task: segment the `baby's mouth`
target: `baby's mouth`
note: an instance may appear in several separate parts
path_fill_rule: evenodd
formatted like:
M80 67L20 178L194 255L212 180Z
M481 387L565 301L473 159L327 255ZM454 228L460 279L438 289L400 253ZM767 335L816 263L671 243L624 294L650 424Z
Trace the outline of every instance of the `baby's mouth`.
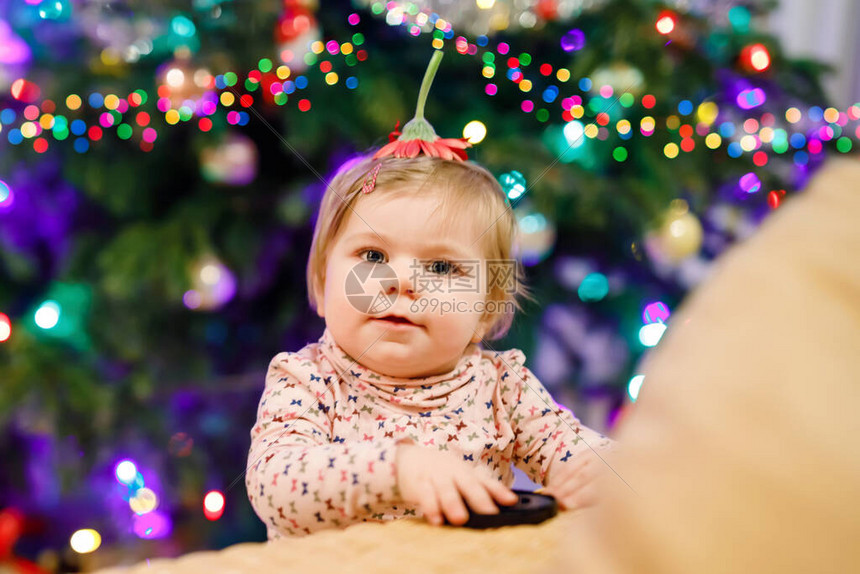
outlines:
M387 316L380 317L376 320L387 322L392 324L417 325L413 322L406 318L394 315L389 315Z

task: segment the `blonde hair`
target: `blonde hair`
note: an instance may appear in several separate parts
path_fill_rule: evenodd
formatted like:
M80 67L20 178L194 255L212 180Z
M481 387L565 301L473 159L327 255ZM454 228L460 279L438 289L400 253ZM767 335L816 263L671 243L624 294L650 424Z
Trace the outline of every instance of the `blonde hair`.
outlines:
M411 159L387 157L377 161L381 163L373 193L420 194L438 193L442 200L438 209L444 209L449 223L465 216L486 230L479 240L486 260L513 261L514 285L509 289L495 281L487 296L487 301L493 301L496 305L488 305L483 318L488 326L484 338L490 340L501 338L510 328L516 310L522 310L520 299L534 300L525 284L522 263L513 257L517 228L516 220L503 190L491 173L479 165L470 161L462 162L420 156ZM362 185L377 162L369 153L347 162L340 167L325 192L316 222L307 267L307 287L310 306L317 310L316 292L324 287L328 249L335 241L362 192Z

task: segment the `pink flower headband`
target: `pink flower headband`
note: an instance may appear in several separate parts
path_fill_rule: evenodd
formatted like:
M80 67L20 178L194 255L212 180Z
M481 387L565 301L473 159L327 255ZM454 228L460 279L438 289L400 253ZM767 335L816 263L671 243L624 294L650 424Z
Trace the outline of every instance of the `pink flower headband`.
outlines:
M403 132L397 131L399 121L389 136L389 142L374 154L373 158L378 159L390 156L397 158L414 158L423 153L430 157L436 157L447 160L465 161L467 157L465 149L472 146L465 138L442 138L436 134L432 126L424 117L424 108L428 94L443 54L440 50L435 50L424 76L420 89L415 115L403 128ZM364 195L374 190L381 163L377 163L365 179L362 188Z

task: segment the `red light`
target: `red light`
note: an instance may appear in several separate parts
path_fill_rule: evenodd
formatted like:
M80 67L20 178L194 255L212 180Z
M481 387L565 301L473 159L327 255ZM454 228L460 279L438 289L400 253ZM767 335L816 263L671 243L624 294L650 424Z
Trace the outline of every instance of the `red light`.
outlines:
M763 44L753 44L745 47L741 52L740 57L741 64L750 71L761 72L765 70L770 66L771 60L768 50Z
M7 341L10 337L12 333L11 322L8 316L1 312L0 313L0 343Z
M675 29L676 23L676 17L672 12L666 11L662 11L660 14L656 23L656 28L659 33L664 35L668 35Z
M205 495L203 504L205 517L209 520L212 521L218 520L223 514L225 505L225 500L223 494L218 491L212 490Z

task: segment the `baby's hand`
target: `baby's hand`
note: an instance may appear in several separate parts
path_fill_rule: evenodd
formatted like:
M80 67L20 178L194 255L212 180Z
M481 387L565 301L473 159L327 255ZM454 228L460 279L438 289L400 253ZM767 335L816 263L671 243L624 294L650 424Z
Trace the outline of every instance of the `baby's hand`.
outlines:
M443 524L443 514L450 524L461 525L468 521L468 512L464 500L475 513L494 514L499 512L496 502L507 506L518 501L518 496L490 475L489 471L471 466L455 454L435 450L412 444L403 444L398 447L396 462L398 488L404 501L418 506L428 521L436 525Z
M591 506L596 502L596 481L606 470L606 464L593 451L589 450L581 453L569 463L564 463L556 467L550 475L550 480L545 488L537 491L555 497L563 511Z

